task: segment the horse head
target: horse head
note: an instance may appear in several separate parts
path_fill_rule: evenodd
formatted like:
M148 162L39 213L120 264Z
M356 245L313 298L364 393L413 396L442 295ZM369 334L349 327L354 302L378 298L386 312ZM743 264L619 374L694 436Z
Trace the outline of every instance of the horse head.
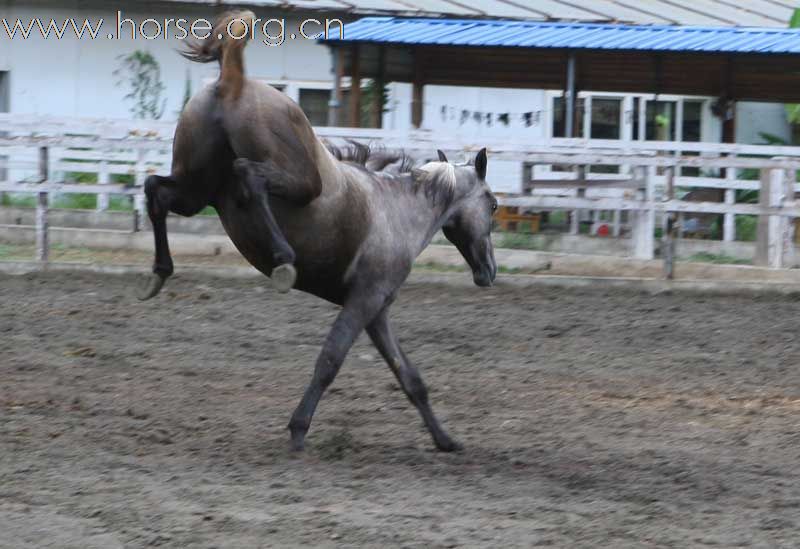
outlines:
M497 268L491 239L492 217L498 206L497 201L486 182L487 160L486 148L482 148L471 164L461 165L449 164L443 152L437 150L440 162L450 165L453 191L451 206L442 229L446 238L456 246L472 270L475 284L482 287L491 286L496 276Z

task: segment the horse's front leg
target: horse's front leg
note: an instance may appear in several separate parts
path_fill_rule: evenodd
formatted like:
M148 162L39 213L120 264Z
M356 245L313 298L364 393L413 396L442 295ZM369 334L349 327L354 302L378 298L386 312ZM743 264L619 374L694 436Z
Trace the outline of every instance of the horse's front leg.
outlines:
M268 194L269 185L263 174L256 169L256 164L246 159L236 159L234 163L234 170L239 182L237 201L241 207L257 207L266 225L273 255L272 260L274 266L270 275L274 287L281 292L287 292L293 287L296 280L296 271L293 265L295 258L295 252L287 241L275 218L269 205Z
M207 204L207 197L198 192L189 180L183 180L172 176L168 177L152 175L146 179L144 186L147 211L153 230L155 245L155 255L152 278L143 292L139 297L143 300L151 298L158 294L166 279L172 275L174 269L168 242L166 221L168 213L172 211L184 216L191 216L200 212Z
M317 359L312 379L292 416L288 426L291 436L291 448L296 451L304 449L304 441L317 406L325 390L334 380L351 346L367 324L371 321L388 300L380 297L370 298L362 297L348 301L338 315Z
M449 452L462 449L461 445L452 439L441 426L433 412L428 400L428 391L418 370L409 360L401 348L388 319L388 306L377 315L377 316L366 328L367 332L375 346L383 357L399 382L405 394L418 410L438 450Z

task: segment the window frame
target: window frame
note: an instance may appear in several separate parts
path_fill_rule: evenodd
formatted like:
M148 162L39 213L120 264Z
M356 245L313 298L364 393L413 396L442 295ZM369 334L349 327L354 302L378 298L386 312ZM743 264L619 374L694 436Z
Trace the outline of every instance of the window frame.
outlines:
M582 131L584 136L590 135L591 129L592 99L622 99L620 138L611 141L628 142L633 142L633 125L634 117L633 113L634 99L639 98L639 138L635 141L646 141L641 137L646 135L646 108L649 101L676 101L675 127L672 141L683 142L683 122L684 102L697 102L701 103L700 134L700 141L710 141L713 121L710 112L710 105L714 98L706 96L699 96L664 94L621 93L617 92L579 92L576 96L584 101L583 126ZM557 139L553 135L555 99L563 97L563 91L547 91L545 95L546 105L545 112L547 139ZM591 139L585 137L581 139Z

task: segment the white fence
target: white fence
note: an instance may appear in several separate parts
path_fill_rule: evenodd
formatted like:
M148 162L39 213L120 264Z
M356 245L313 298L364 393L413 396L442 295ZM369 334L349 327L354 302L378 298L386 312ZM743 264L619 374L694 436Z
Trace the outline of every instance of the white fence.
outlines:
M672 249L677 218L689 212L724 215L723 240L734 240L736 215L759 215L756 262L778 268L794 265L793 220L800 215L794 196L800 190L793 174L800 168L800 147L762 146L733 144L669 142L624 142L604 140L554 139L539 142L499 141L488 143L466 143L420 130L405 132L356 128L315 128L320 137L333 141L352 139L429 155L439 147L449 153L473 152L487 145L492 159L518 162L526 167L520 195L500 197L501 204L539 210L612 211L618 221L620 211L629 211L633 257L653 258L656 220L662 221L667 257ZM47 260L47 213L49 193L97 193L99 209L107 207L109 194L128 195L134 203L133 230L138 230L143 207L142 185L149 173L169 173L174 124L160 122L52 117L0 114L0 176L0 192L37 192L37 238L39 259ZM724 202L698 202L679 200L675 189L712 188L724 190ZM735 203L735 192L742 190L760 190L759 204ZM64 177L71 172L96 174L97 184L77 184ZM615 174L593 173L592 166L614 166ZM758 171L758 180L740 178L744 170ZM127 174L128 184L113 184L113 178ZM701 172L695 176L683 175L684 168L696 168Z

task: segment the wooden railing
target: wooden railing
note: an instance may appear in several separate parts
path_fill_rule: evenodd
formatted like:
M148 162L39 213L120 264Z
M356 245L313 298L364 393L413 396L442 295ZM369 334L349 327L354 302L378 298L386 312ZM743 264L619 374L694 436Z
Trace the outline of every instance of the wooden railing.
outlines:
M352 139L430 156L438 147L458 158L487 145L493 161L502 160L525 165L519 195L501 197L500 204L540 210L551 210L631 212L632 256L643 258L653 258L655 226L658 217L667 233L672 234L679 215L692 212L724 215L723 240L733 240L735 215L759 215L757 262L774 267L793 266L791 232L792 220L800 215L793 196L800 190L793 174L800 168L800 147L742 145L738 144L667 142L625 142L605 140L553 139L542 141L500 140L472 143L423 130L403 131L345 128L315 128L319 136L337 143ZM149 173L169 173L174 123L0 114L0 172L13 175L0 183L0 191L37 193L37 237L39 259L47 260L47 200L51 193L85 193L98 195L98 208L105 209L110 194L130 196L134 206L132 229L138 231L143 211L142 184ZM724 190L724 202L693 202L677 199L678 188L714 188ZM735 203L737 190L760 190L760 204ZM65 176L72 172L96 174L97 184L77 184ZM617 166L618 174L592 174L592 165ZM681 175L682 168L699 168L703 173L696 177ZM759 180L740 178L744 169L758 171ZM127 184L112 184L114 177L126 176ZM27 178L12 177L16 172L27 172ZM557 165L570 172L553 171L550 167Z

